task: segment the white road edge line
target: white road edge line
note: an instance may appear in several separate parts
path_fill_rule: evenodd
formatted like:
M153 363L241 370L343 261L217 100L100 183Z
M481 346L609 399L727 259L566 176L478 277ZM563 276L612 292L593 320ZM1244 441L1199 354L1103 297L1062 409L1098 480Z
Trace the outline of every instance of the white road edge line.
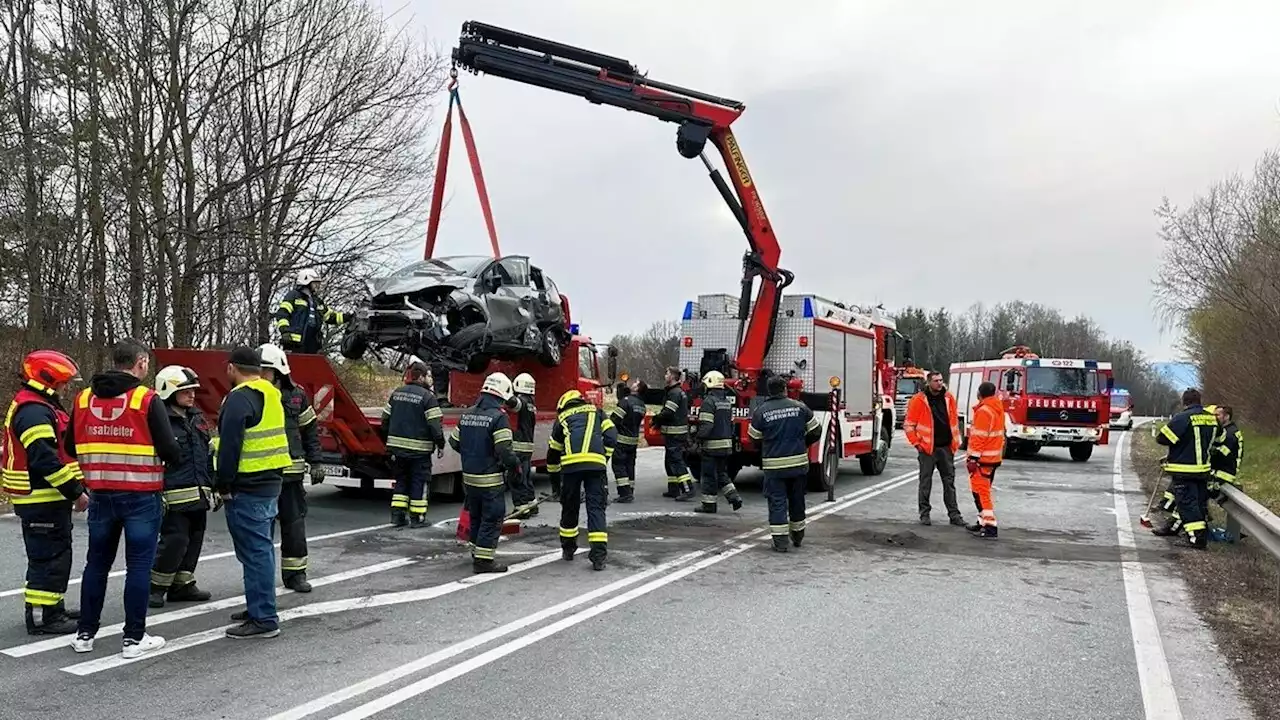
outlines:
M330 533L307 538L308 543L365 533L393 527L390 523ZM234 557L234 551L226 551L207 555L203 555L199 558L201 562L206 562L230 557ZM0 591L0 598L21 595L24 591L24 587ZM109 573L108 578L114 578L124 576L127 571L122 569ZM76 578L69 581L68 586L76 585L82 583L82 578ZM273 546L278 549L281 543L277 542Z
M1121 568L1134 650L1145 714L1147 720L1182 720L1182 714L1165 653L1134 535L1132 518L1126 501L1123 474L1123 452L1127 435L1121 434L1115 448L1112 482L1118 541L1121 548Z
M742 533L703 549L682 556L460 642L414 661L272 716L266 720L301 720L510 634L644 579L725 547L729 548L690 567L663 577L500 646L462 663L468 669L456 674L451 669L430 676L396 692L370 702L336 718L363 718L429 690L445 682L622 604L746 550L752 546L738 543L752 539L761 539L768 534L765 527ZM808 520L817 520L863 501L910 483L917 473L908 472L846 495L809 516Z
M168 612L149 614L146 619L148 628L239 606L245 605L245 596L240 596L194 605ZM321 587L385 571L399 568L416 563L420 559L411 557L398 559L311 579L312 587ZM23 644L0 650L5 655L16 658L23 657L71 645L74 634ZM122 634L123 623L100 627L95 640ZM293 590L276 586L276 597L295 594Z

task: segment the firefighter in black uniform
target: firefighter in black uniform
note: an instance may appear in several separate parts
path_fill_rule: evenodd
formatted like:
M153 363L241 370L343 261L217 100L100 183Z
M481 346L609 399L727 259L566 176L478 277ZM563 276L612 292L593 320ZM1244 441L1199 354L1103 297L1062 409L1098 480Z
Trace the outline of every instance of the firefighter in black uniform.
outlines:
M1169 446L1163 469L1171 476L1171 489L1177 501L1177 512L1164 527L1154 529L1153 533L1160 536L1175 536L1180 528L1185 531L1192 546L1201 549L1207 548L1208 537L1205 510L1209 491L1208 484L1212 469L1210 464L1213 440L1217 433L1218 419L1201 406L1201 396L1198 390L1188 389L1182 395L1183 411L1177 414L1161 429L1156 437L1158 443Z
M584 492L587 512L589 555L594 570L604 570L607 553L606 507L607 503L607 462L616 445L617 434L612 422L601 409L587 402L576 389L563 394L557 403L558 416L548 444L548 463L560 465L562 477L561 517L559 530L564 560L572 560L578 546L580 500Z
M734 401L725 394L723 374L714 370L707 373L702 380L705 391L699 411L697 435L700 448L701 464L700 472L701 488L701 504L694 512L707 513L717 513L717 499L720 492L724 493L735 512L742 507L742 500L728 474L728 458L732 454L734 429L733 419Z
M1241 484L1237 476L1243 456L1243 437L1233 418L1233 411L1230 406L1220 405L1213 410L1220 426L1215 438L1211 458L1212 477L1209 482L1209 496L1214 499L1219 498L1222 484L1226 483L1241 489Z
M316 414L307 393L292 382L287 357L281 348L272 344L264 344L259 348L265 377L280 389L285 418L285 427L292 464L283 471L283 482L279 498L277 522L281 536L281 573L284 586L300 593L311 592L311 586L306 576L309 565L305 524L307 504L303 478L309 471L311 484L318 484L324 480Z
M152 571L149 604L153 608L163 608L166 602L205 601L211 599L211 594L196 585L195 571L200 556L207 527L208 511L214 507L215 494L212 489L213 455L210 444L211 428L208 421L195 405L195 391L201 386L197 374L190 368L173 365L161 369L156 376L156 393L164 403L180 454L180 462L165 467L163 500L165 511Z
M695 495L692 480L685 458L689 426L689 404L687 396L681 385L681 374L678 368L668 367L665 374L666 396L663 408L654 418L652 422L662 432L664 447L664 459L668 488L662 496L684 501L692 499Z
M303 269L298 273L296 286L285 295L275 314L276 324L280 337L280 344L286 352L319 353L323 345L321 329L324 324L343 325L347 320L346 315L328 307L318 293L320 284L319 273L310 269Z
M808 447L821 437L821 425L810 409L801 403L786 396L787 379L783 376L771 374L767 384L768 398L754 410L748 431L749 437L761 444L762 466L765 477L765 492L768 502L769 528L775 552L788 552L788 534L791 544L800 547L805 531L805 489L809 467Z
M3 485L20 520L27 559L26 581L24 590L26 630L31 635L74 634L80 613L66 610L64 600L72 564L72 511L83 512L89 504L78 462L65 450L70 420L59 401L58 391L80 375L74 361L60 352L44 350L27 354L22 364L23 383L6 414L0 457Z
M534 378L527 373L521 373L513 380L513 394L506 406L515 412L516 418L512 447L520 461L519 465L508 473L507 482L511 493L513 506L518 509L532 504L535 499L531 462L534 449L534 435L536 424L536 408L534 401L536 386ZM538 508L534 507L527 513L531 516L538 514Z
M503 405L513 394L512 381L502 372L494 372L485 379L477 404L462 414L455 429L447 441L460 455L466 495L466 507L470 520L470 540L472 547L473 573L506 572L507 565L494 560L506 509L504 490L504 472L515 468L520 462L511 447L512 435Z
M403 386L393 392L383 410L380 434L391 455L395 482L391 503L391 521L394 526L426 527L425 517L427 513L433 451L439 457L443 456L445 439L442 427L443 412L433 391L433 379L429 366L420 362L412 362L406 371Z
M618 383L615 390L617 403L611 412L611 418L617 434L617 444L611 459L618 495L617 502L628 503L634 502L634 487L637 450L643 419L647 410L643 400L637 395L632 393L631 388L625 383Z

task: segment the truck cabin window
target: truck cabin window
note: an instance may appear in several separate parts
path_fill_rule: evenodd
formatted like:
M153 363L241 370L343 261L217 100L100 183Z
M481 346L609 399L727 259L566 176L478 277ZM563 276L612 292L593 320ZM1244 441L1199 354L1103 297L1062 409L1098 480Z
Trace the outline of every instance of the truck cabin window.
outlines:
M1032 395L1053 396L1091 396L1097 394L1099 377L1096 370L1083 368L1028 367L1027 372L1027 393Z
M922 384L921 378L900 378L897 382L895 394L902 395L913 395L921 390Z

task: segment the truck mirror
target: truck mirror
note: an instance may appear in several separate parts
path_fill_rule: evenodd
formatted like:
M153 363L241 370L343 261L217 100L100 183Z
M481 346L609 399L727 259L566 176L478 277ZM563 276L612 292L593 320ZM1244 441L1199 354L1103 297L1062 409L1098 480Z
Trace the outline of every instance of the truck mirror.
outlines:
M1010 372L1006 377L1006 391L1010 393L1015 392L1016 388L1016 373Z
M614 379L618 376L618 363L616 349L610 347L606 362L606 370L609 381L612 383Z
M1106 386L1109 393L1114 387L1114 377L1108 377Z
M903 342L903 356L904 362L909 364L913 362L914 355L913 350L913 340L909 337L904 337Z

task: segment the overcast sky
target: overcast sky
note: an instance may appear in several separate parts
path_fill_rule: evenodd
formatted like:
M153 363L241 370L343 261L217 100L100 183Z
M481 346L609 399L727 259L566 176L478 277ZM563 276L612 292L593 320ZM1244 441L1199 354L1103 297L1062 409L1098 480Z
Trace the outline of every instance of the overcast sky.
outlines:
M1001 2L798 0L789 3L728 0L605 2L578 0L380 0L396 22L426 35L445 52L455 44L462 21L474 19L628 59L653 78L741 100L748 108L734 128L782 244L782 265L797 274L795 289L853 302L952 307L1021 299L1093 316L1110 334L1129 339L1158 360L1175 357L1176 336L1161 332L1150 297L1160 249L1153 211L1165 194L1179 204L1228 173L1248 170L1257 156L1280 140L1280 1ZM677 319L686 300L707 292L736 292L745 241L698 162L677 155L672 124L496 77L463 75L460 89L477 137L503 252L529 254L563 288L584 331L598 339L644 328L656 318ZM449 199L437 255L490 252L460 140L454 144Z

